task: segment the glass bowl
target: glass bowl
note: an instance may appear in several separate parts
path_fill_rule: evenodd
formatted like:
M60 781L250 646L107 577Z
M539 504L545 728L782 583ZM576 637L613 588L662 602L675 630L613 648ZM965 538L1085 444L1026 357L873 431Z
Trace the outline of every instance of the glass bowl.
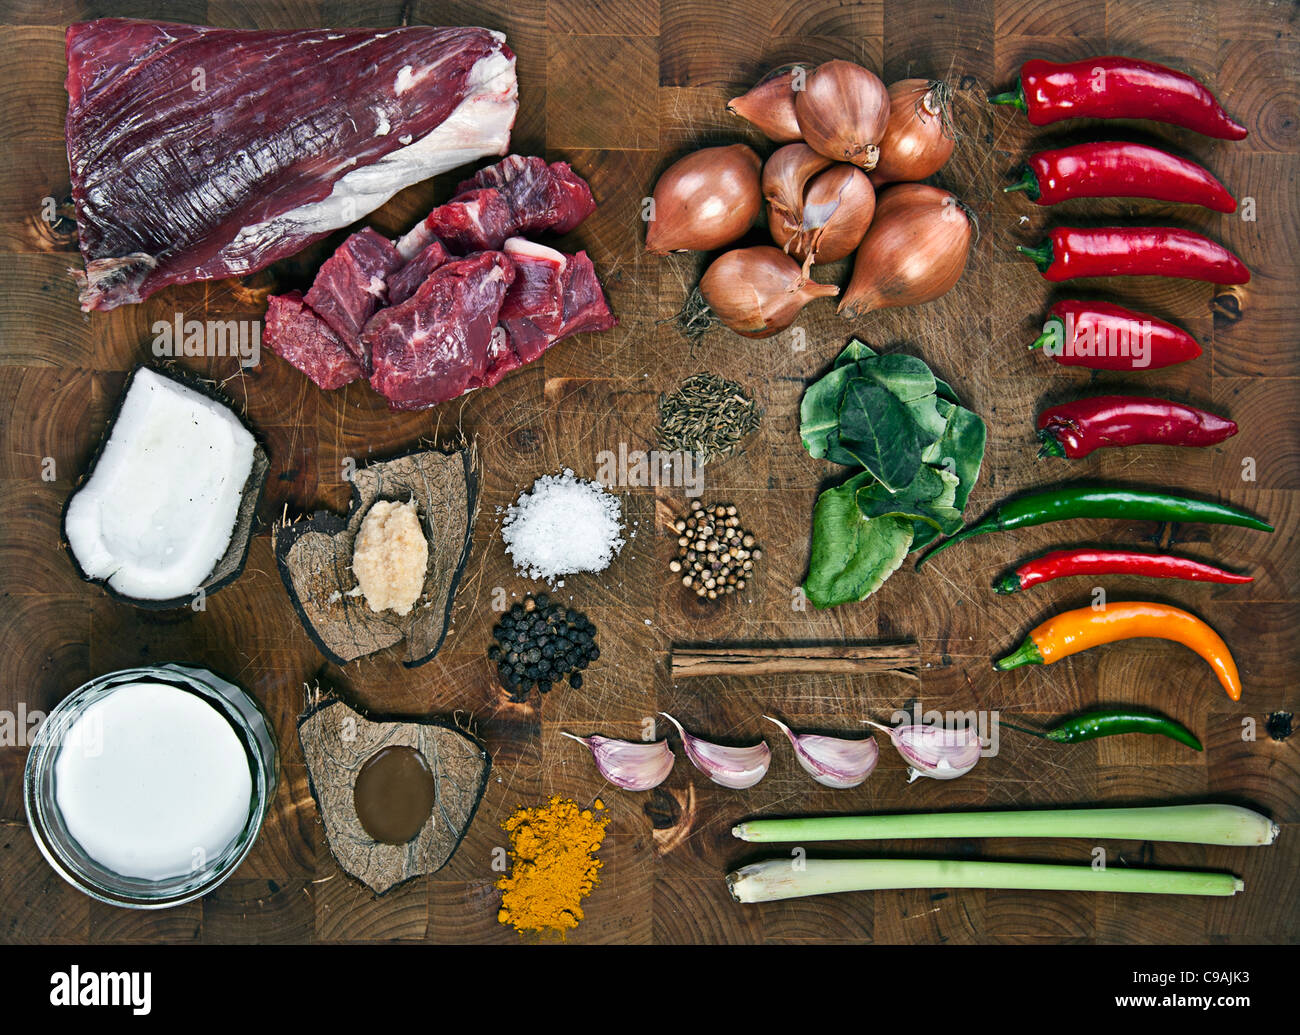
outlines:
M241 863L257 838L274 796L279 771L277 746L265 713L254 698L238 686L203 669L175 664L165 664L112 672L84 684L57 705L37 730L26 764L24 776L24 802L29 825L40 851L58 874L75 887L95 899L124 908L161 909L193 901L220 885ZM68 732L88 707L125 685L140 682L161 683L201 696L230 722L247 755L253 784L247 819L238 835L201 867L180 875L159 880L125 876L105 867L87 854L69 832L61 814L56 795L56 765Z

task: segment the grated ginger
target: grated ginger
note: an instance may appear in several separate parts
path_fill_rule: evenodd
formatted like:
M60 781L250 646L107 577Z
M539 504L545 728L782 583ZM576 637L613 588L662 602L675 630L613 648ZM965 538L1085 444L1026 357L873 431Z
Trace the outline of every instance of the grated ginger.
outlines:
M352 569L368 607L375 612L390 610L406 616L422 593L428 560L428 547L414 502L398 503L378 500L368 511L354 543Z

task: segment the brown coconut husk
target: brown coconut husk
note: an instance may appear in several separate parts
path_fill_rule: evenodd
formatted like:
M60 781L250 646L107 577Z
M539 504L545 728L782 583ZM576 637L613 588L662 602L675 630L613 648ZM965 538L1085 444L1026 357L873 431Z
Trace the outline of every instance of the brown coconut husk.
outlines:
M469 826L484 792L490 770L490 757L480 743L463 731L436 719L405 720L369 718L329 695L310 705L298 721L298 732L309 775L309 785L324 826L328 845L341 869L380 895L415 877L435 872L449 861ZM429 819L413 840L401 845L384 844L371 837L362 826L354 804L355 781L362 766L380 749L401 746L418 750L428 763L435 782L435 803Z
M326 511L276 527L272 534L278 569L303 626L322 653L339 666L404 642L403 664L412 668L431 660L440 649L449 626L455 593L469 555L478 501L478 460L476 448L470 445L453 452L430 450L414 452L363 467L353 476L353 501L346 517ZM351 565L355 539L371 505L381 499L402 502L414 499L429 550L423 590L412 610L404 616L392 611L373 612L359 593Z

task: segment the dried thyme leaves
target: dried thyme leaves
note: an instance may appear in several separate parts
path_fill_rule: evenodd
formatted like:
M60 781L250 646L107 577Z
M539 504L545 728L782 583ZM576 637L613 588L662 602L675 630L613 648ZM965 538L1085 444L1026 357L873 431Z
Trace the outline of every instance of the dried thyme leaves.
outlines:
M660 423L656 433L660 451L697 454L700 462L706 464L718 458L730 456L742 440L758 428L761 416L756 405L741 385L711 373L700 373L687 378L677 392L659 397Z

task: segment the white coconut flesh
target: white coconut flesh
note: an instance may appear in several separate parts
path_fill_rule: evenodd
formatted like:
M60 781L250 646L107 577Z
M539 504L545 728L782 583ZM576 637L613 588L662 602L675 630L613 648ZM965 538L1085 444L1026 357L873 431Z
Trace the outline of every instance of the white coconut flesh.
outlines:
M88 578L102 580L122 595L143 600L168 600L194 594L229 548L243 492L254 462L256 440L228 408L197 391L145 368L135 375L91 478L73 495L66 512L65 534L76 560Z

